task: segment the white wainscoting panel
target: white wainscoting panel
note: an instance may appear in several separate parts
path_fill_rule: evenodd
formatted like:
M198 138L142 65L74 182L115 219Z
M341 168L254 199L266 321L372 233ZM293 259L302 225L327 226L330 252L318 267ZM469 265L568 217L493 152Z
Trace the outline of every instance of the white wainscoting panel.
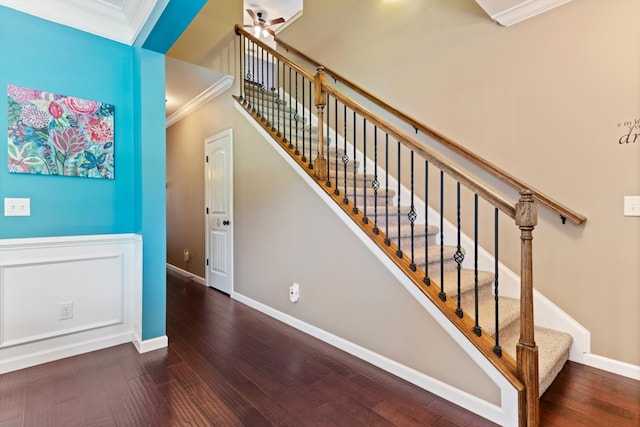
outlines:
M139 334L141 312L141 236L133 234L116 235L72 236L0 240L0 373L131 341ZM72 318L60 319L61 304L72 303Z

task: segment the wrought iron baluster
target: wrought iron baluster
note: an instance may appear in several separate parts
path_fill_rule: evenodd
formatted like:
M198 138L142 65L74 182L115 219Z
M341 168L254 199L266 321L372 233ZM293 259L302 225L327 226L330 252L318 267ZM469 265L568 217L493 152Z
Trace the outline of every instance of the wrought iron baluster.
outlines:
M353 125L352 123L353 131L353 139L352 143L353 147L353 157L351 160L353 179L353 206L352 211L354 214L358 214L357 199L357 187L355 166L356 152L357 138L356 113L357 112L353 111ZM345 174L347 170L347 165L345 162Z
M328 92L326 95L326 133L327 141L326 148L327 170L327 179L326 183L327 187L331 187L332 185L330 174L330 127L331 129L330 122L331 113L330 106L330 98Z
M300 117L298 110L298 87L299 75L297 71L295 73L295 99L296 103L294 119L295 119L295 155L300 155L299 147L298 142L299 144L299 133L298 122ZM303 93L304 95L304 90Z
M441 169L440 174L440 239L440 289L439 296L442 301L446 301L446 295L444 287L444 224L444 173Z
M347 193L347 176L346 165L349 159L347 152L347 108L344 104L344 111L343 118L344 122L343 125L344 129L343 134L343 153L342 157L343 167L344 196L343 201L344 204L348 204L349 201Z
M280 89L281 84L280 79L281 72L280 74L281 66L280 60L281 59L277 58L277 69L276 80L277 78L276 87L276 93L277 99L276 97L277 110L276 114L277 126L276 124L277 132L277 137L282 137L281 128L281 124L280 120L282 112L281 111L281 107L282 101L280 97L281 94Z
M305 100L305 80L306 80L304 76L302 76L302 115L301 119L302 125L302 153L301 162L307 162L306 153L306 135L305 116L306 118L305 111L306 107Z
M461 265L463 261L464 257L461 248L461 216L460 193L460 182L457 182L457 244L456 251L454 255L454 259L456 263L457 273L457 304L456 313L459 318L463 318L463 311L461 307Z
M336 196L340 194L339 187L338 189L339 184L338 177L338 128L339 124L338 119L339 113L338 104L338 100L334 99L334 114L335 118L334 123L335 152L335 155L334 162L335 160L334 177L335 184L334 193Z
M313 101L312 92L312 83L313 82L309 81L308 86L308 93L309 115L308 126L303 122L303 126L308 129L309 139L309 159L308 168L313 170L313 163L312 134L312 113L313 109L312 105Z
M389 136L387 132L385 135L385 188L389 189L389 157L388 153L389 147ZM389 197L385 197L385 240L384 242L386 246L390 246L389 231Z
M293 121L291 116L292 110L292 94L293 90L292 81L292 68L288 65L288 78L289 82L288 87L289 101L286 114L289 120L289 124L288 128L289 132L288 134L289 138L289 143L288 148L291 149L293 148L292 127L292 123ZM286 142L286 135L285 140ZM286 123L285 126L286 128Z
M397 240L397 244L398 248L395 255L402 259L403 255L401 244L401 205L401 142L397 140L397 193L396 197L397 205L397 227L398 231Z
M479 216L478 209L478 196L476 193L474 196L474 208L475 212L474 217L474 294L475 316L475 323L473 331L478 337L481 336L481 329L479 325L479 310L478 291L479 293L478 284L478 217Z
M499 212L498 208L494 208L494 278L495 276L494 285L495 311L495 343L493 351L497 356L502 357L502 350L500 345L499 336L499 285L498 287L499 279L499 273L498 275L499 268L498 237L498 218Z
M378 203L378 191L380 186L378 178L378 142L377 137L378 133L376 124L374 126L374 179L372 182L372 187L374 191L374 226L373 231L375 235L379 234L378 221L378 211L377 207Z
M425 264L425 276L423 279L423 283L430 287L431 281L429 275L429 238L428 234L429 224L428 218L429 202L429 162L425 160L425 219Z
M261 117L262 122L266 121L264 112L265 110L265 83L264 64L265 66L264 56L265 50L261 47L260 62L260 70L261 74L260 89L260 112L259 116Z
M367 216L367 197L368 183L366 179L367 175L367 168L366 170L367 162L367 122L366 118L363 118L363 175L364 177L362 185L363 185L363 223L368 224L369 220ZM355 161L354 163L354 171L355 169Z
M415 258L414 243L414 230L415 222L417 218L414 201L415 190L414 181L414 152L412 149L410 152L410 185L411 189L410 206L410 210L408 214L408 218L410 222L410 250L411 256L410 269L415 272L416 270ZM400 233L400 229L399 227L399 235Z
M244 58L243 54L243 50L244 36L240 34L239 39L239 48L238 46L239 54L239 59L238 57L239 62L238 75L239 81L241 85L240 90L240 95L239 99L241 100L244 106L245 95L244 97L244 88L245 72L244 74L245 67L243 63Z

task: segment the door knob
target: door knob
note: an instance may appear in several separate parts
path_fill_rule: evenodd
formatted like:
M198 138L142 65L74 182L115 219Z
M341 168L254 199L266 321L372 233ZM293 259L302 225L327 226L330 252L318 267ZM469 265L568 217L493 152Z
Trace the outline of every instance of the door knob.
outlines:
M230 221L228 220L223 220L223 225L230 225Z

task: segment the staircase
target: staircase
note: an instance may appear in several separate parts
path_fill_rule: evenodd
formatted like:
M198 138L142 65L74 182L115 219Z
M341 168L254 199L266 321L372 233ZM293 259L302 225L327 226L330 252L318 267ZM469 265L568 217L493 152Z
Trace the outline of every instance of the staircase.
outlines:
M337 147L336 141L328 141L327 160L330 179L337 179L339 186L346 181L346 191L342 196L349 200L355 200L357 209L363 210L366 203L367 212L378 212L375 224L393 244L405 252L409 251L411 235L414 237L414 263L437 282L441 276L449 299L458 300L458 276L460 276L460 305L463 312L470 313L475 311L476 273L474 269L460 268L454 258L457 251L457 246L443 245L443 260L440 259L441 248L437 241L440 230L436 225L411 224L409 218L410 206L396 206L396 190L388 188L373 189L371 184L377 176L362 172L362 160L352 160L351 146L346 153L343 147ZM279 124L283 131L275 127L275 133L286 134L291 124L292 131L287 142L280 138L281 145L304 163L308 163L317 151L318 127L310 125L308 116L303 119L299 110L287 106L288 95L281 91L266 91L253 82L244 81L245 98L258 100L260 111L279 111ZM536 326L535 334L539 352L539 392L541 396L568 360L572 337L568 334ZM498 332L501 349L515 360L520 330L520 303L518 299L499 296ZM478 317L483 320L483 331L496 338L495 315L494 272L477 270L478 291ZM255 117L259 122L266 126L267 122ZM297 155L294 142L298 137ZM302 144L303 139L312 141L304 144L304 151ZM368 164L372 164L371 159L367 159ZM420 239L415 236L427 236Z

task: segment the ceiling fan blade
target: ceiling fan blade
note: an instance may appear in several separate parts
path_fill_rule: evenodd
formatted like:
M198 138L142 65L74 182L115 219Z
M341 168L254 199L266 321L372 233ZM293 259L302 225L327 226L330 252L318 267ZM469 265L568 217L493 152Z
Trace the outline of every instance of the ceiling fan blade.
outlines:
M265 29L271 36L275 37L276 35L276 34L273 30L269 28L265 28Z
M278 18L271 20L266 23L266 25L273 25L283 23L285 22L285 19L283 17L279 17L281 18Z
M246 9L247 12L253 21L256 21L256 16L253 10L251 9Z

